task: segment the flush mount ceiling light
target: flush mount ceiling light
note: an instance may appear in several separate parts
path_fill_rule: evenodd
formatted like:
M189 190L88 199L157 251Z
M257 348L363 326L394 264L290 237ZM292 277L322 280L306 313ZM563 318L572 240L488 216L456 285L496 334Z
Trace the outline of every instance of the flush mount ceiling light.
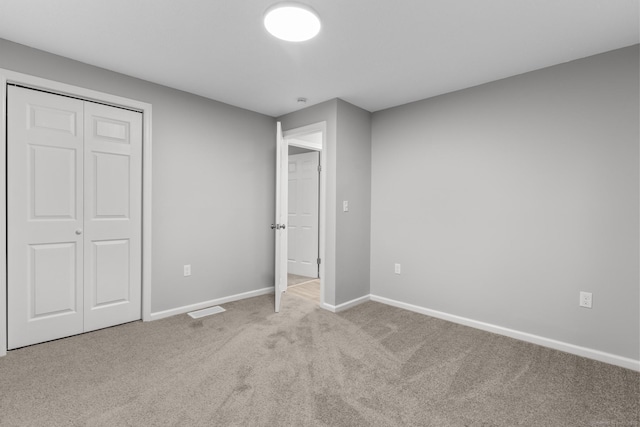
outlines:
M308 40L314 37L319 33L321 26L320 20L317 14L308 6L297 3L288 3L279 3L269 8L266 12L264 18L264 25L268 32L274 36L285 41L300 42Z

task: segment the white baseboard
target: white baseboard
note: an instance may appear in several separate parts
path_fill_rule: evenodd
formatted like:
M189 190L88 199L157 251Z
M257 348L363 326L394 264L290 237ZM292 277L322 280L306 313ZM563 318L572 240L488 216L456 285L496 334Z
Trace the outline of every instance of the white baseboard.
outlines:
M335 306L325 303L320 305L322 308L332 312L337 313L363 303L370 300L370 295L366 295L361 297L360 297Z
M256 290L207 301L158 312L151 313L150 320L156 320L201 309L209 307L243 299L250 298L267 294L274 293L274 287L268 287Z
M636 360L612 354L551 339L503 327L470 319L398 301L374 295L370 295L370 299L374 301L441 319L497 334L506 336L527 342L554 349L610 364L622 367L636 371L640 371L640 360Z

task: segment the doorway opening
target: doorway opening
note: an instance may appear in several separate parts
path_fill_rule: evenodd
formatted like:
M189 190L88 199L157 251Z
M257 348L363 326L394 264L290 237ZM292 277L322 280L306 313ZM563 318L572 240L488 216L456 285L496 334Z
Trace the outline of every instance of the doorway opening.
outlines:
M289 292L314 301L320 304L319 259L319 207L320 181L319 177L321 169L319 151L288 144L288 210L287 281ZM321 143L322 133L316 133L300 137L309 140L317 140Z
M289 293L311 300L320 305L324 304L324 267L323 262L325 226L324 201L325 188L323 167L325 163L324 141L325 133L325 122L286 131L283 136L288 151L287 165L288 177L287 184L287 289Z

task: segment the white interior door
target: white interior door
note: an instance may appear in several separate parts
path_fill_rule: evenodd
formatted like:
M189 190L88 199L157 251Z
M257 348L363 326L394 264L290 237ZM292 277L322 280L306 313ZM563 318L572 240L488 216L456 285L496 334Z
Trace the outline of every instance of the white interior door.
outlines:
M38 91L10 86L8 90L8 243L8 348L11 349L130 321L141 318L141 114Z
M7 195L8 279L8 348L10 349L76 334L83 331L83 204L83 101L25 89L8 86L8 151L7 159L8 189Z
M319 176L319 152L312 152L288 155L288 272L295 274L314 278L318 278L318 232Z
M84 108L85 142L85 185L84 250L85 258L84 281L84 332L141 319L141 260L142 126L141 113L94 103L86 102Z
M288 187L287 183L288 179L288 170L287 166L288 148L283 138L282 134L281 123L277 121L276 170L276 207L275 224L271 227L275 229L275 312L280 311L282 293L286 291L287 287L287 221Z

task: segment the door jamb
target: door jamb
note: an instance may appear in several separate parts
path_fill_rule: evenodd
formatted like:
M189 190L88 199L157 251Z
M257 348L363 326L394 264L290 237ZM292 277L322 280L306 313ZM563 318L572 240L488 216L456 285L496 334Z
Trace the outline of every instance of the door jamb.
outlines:
M151 225L152 191L152 105L148 103L62 83L0 68L0 100L1 106L0 129L0 212L6 214L6 193L7 189L6 176L7 116L7 85L12 83L31 88L124 108L140 111L143 115L142 168L142 302L142 321L151 321L151 259L152 229ZM7 354L7 255L6 250L7 224L6 219L0 222L0 357Z
M320 276L320 306L325 307L325 270L326 258L325 254L326 242L326 170L328 169L326 165L327 158L326 153L327 145L326 138L327 128L326 121L320 122L288 130L283 132L283 139L288 146L294 146L309 149L320 152L320 198L319 221L320 234L319 237L319 256L321 260L319 272ZM290 140L293 138L319 132L322 132L322 143L321 147L311 142L297 140L295 143Z

